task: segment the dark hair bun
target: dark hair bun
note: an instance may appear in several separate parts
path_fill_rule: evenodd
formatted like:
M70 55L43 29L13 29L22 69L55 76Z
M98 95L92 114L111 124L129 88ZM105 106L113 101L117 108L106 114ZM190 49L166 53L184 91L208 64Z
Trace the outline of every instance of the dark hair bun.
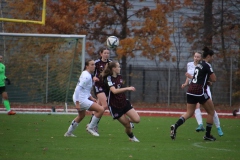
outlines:
M208 52L210 49L209 48L205 46L203 49L204 52Z
M211 56L215 53L207 47L205 46L203 49L203 58L206 58L209 54Z

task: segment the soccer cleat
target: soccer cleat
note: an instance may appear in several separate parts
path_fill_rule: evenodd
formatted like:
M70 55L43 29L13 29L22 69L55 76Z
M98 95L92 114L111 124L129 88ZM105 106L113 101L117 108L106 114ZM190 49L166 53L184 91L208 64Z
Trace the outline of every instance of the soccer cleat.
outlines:
M196 128L196 132L205 131L204 126L203 128L203 124L201 124Z
M129 138L130 141L133 142L141 142L134 136L133 138Z
M170 135L170 136L172 140L175 140L176 136L176 134L175 125L171 125L170 130L171 128Z
M11 115L15 115L17 113L11 110L6 114Z
M211 141L215 141L216 139L216 138L212 136L213 135L207 136L206 135L202 138L205 140Z
M98 125L92 129L96 130L94 131L98 133ZM89 125L88 123L86 126L86 129Z
M94 128L95 132L99 133L98 132L98 125L95 127Z
M78 137L74 135L74 134L66 132L64 135L64 137Z
M91 134L94 136L99 136L99 134L94 130L96 129L92 128L87 127L86 130Z
M219 136L223 136L223 133L221 127L219 127L217 128L218 134Z
M130 124L130 125L132 129L134 129L134 125L131 121Z

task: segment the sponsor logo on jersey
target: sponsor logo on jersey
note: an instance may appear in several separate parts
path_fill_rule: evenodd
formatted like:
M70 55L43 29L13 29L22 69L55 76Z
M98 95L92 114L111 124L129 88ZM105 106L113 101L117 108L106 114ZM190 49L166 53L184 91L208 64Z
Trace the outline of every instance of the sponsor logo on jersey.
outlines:
M114 117L118 117L118 113L116 113L115 112Z
M119 90L121 88L121 84L118 84L117 87Z

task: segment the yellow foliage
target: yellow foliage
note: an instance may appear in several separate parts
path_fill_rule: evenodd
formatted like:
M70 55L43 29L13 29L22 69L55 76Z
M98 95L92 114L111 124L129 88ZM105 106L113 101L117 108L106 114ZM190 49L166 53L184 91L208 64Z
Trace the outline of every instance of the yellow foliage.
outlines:
M117 49L117 52L118 58L122 58L122 56L129 56L134 57L133 51L135 50L135 42L134 38L126 38L120 41L120 45Z

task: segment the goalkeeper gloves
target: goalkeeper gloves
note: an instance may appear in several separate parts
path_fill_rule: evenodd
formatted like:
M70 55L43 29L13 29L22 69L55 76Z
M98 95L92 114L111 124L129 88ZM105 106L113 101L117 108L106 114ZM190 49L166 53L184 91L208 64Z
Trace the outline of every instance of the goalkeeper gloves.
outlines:
M10 85L11 83L9 79L7 77L5 80L7 83L7 85Z

